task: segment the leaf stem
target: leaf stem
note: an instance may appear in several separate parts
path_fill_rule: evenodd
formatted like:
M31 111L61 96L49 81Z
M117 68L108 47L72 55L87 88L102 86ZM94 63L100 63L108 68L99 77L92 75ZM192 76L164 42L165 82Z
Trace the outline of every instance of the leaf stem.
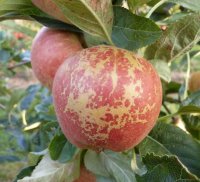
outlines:
M144 166L142 162L141 156L139 156L140 158L139 157L137 161L137 155L134 147L132 151L133 152L132 154L131 167L134 172L135 173L140 176L143 176L147 171L145 164Z
M170 115L163 116L157 119L157 121L162 122L166 122L167 119L168 121L168 119L173 117L177 115L178 115L178 113L174 113L172 114L168 114Z
M185 88L183 98L184 100L186 98L188 94L187 95L189 81L190 73L191 66L189 65L191 64L190 55L188 51L187 56L187 70L185 80Z
M155 10L160 6L166 2L168 1L166 0L162 0L160 1L151 8L151 9L146 16L146 18L150 18L150 17Z
M115 46L115 45L112 40L110 36L108 34L107 38L110 44L110 45Z

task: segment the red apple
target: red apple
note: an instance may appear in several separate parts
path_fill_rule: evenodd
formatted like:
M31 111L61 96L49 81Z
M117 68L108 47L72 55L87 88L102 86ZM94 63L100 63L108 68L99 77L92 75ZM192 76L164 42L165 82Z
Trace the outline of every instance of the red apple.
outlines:
M92 149L96 151L100 151L104 149L109 149L115 151L123 151L132 148L144 139L156 123L160 111L162 100L162 88L160 79L157 73L151 64L146 60L137 56L133 53L123 49L109 46L97 46L88 49L84 49L68 59L61 65L56 74L53 85L53 95L56 112L62 130L66 137L75 145L82 148Z
M78 179L73 182L96 182L96 178L94 174L93 174L89 171L83 166L81 166L80 171L80 175Z
M32 0L32 3L40 9L49 15L61 21L68 23L70 23L70 21L65 17L61 11L57 6L52 0Z
M21 40L25 38L26 37L25 34L24 34L20 32L13 32L14 37L19 40Z
M71 56L78 51L82 49L82 47L78 37L76 34L61 30L47 28L43 27L37 34L33 42L31 52L31 64L34 72L39 81L44 85L50 88L52 88L53 80L56 72L58 68L65 59Z

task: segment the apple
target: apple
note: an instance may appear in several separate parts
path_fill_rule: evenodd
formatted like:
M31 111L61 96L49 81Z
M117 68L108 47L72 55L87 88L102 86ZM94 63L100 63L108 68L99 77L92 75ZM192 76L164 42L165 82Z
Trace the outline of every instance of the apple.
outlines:
M80 175L78 179L73 182L96 182L96 178L95 175L86 169L85 166L81 165L80 170Z
M58 68L65 59L71 56L77 52L78 51L82 49L82 46L79 40L79 38L76 34L62 30L55 29L51 29L46 27L43 27L37 34L33 41L31 52L31 64L34 72L39 81L44 85L51 89L52 87L54 77L56 72Z
M118 152L126 150L135 146L145 138L155 124L159 114L162 102L162 88L160 79L155 69L148 61L143 58L139 57L132 52L112 46L105 46L102 45L84 49L66 60L59 68L54 79L52 91L56 113L58 120L63 132L70 142L80 148L89 149L100 151L107 149Z
M44 12L53 17L61 21L68 23L70 23L70 21L64 16L62 12L55 3L51 0L32 0L32 2L33 4Z
M193 72L190 76L189 83L189 90L190 92L194 92L200 90L200 71L195 71L197 72Z

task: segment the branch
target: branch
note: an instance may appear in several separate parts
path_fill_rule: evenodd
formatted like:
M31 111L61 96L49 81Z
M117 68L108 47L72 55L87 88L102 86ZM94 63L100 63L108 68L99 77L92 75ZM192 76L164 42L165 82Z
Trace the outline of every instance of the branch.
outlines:
M30 63L30 61L23 61L23 62L16 64L12 66L9 66L8 69L11 70L15 69L16 68L24 65Z
M173 114L171 112L165 103L163 101L163 107L164 107L168 114Z
M4 110L7 108L3 105L1 104L0 104L0 108Z

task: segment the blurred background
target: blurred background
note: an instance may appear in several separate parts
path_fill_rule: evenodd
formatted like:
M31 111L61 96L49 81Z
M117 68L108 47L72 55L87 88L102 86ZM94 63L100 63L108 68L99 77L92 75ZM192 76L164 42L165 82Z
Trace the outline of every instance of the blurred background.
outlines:
M42 87L35 78L30 66L30 49L32 41L36 33L42 27L38 23L30 21L20 20L8 20L0 23L0 182L9 182L13 180L22 168L26 166L29 161L30 151L38 152L43 150L47 147L50 136L48 134L48 129L47 122L55 120L54 112L52 104L52 99L49 93L48 89ZM46 127L45 130L42 129Z

